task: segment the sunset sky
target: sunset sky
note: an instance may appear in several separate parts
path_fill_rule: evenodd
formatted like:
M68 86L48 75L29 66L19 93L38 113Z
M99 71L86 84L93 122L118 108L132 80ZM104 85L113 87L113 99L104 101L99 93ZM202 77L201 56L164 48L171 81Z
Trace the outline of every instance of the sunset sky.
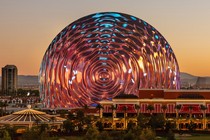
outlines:
M156 28L166 39L172 47L178 61L181 72L186 72L198 76L210 76L210 0L126 0L0 0L0 67L3 67L8 64L13 64L17 66L19 71L18 73L22 75L38 75L40 64L46 50L54 37L66 26L79 18L93 13L111 11L126 13L137 17L144 20Z

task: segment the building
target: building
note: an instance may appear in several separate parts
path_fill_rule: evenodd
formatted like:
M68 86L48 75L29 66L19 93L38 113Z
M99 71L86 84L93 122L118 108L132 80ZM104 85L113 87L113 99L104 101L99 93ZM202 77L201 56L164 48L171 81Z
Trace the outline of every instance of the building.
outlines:
M25 131L28 128L33 128L31 127L36 126L40 124L48 124L51 128L55 127L53 128L59 129L63 123L66 119L59 117L55 115L51 115L47 114L44 112L38 111L33 109L32 110L30 105L27 105L28 108L23 110L12 113L12 114L1 117L0 118L0 126L8 125L8 124L12 126L17 126L21 127L21 126L25 128Z
M210 130L210 91L198 90L156 90L141 89L139 92L139 97L135 96L118 96L111 100L106 100L99 102L103 106L102 112L100 116L104 125L105 129L115 129L122 130L127 128L127 123L131 120L135 123L137 123L137 115L140 113L145 115L145 116L161 114L164 114L165 118L173 124L174 124L177 130L187 130L190 123L195 124L197 130ZM153 108L152 110L148 110L148 106L152 106ZM126 112L125 110L126 107Z
M2 68L2 94L5 95L14 95L16 93L17 89L17 77L18 71L16 66L14 65L6 65L6 66Z
M46 108L70 108L81 107L88 104L90 106L104 99L111 99L122 93L138 95L138 89L146 88L151 89L180 89L180 75L178 63L172 48L164 37L153 26L141 19L127 14L112 12L103 12L85 16L73 22L64 28L53 40L46 51L42 61L39 74L40 92L41 100Z

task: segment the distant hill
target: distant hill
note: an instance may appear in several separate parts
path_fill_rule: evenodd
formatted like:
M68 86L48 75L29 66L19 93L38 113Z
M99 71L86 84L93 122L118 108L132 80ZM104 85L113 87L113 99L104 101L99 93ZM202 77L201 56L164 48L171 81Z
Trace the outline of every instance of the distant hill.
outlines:
M38 76L24 75L18 75L18 86L25 85L38 85L39 84L38 81Z
M39 84L38 81L38 76L32 75L18 75L18 87L22 87L20 88L25 87L36 87L37 88ZM0 79L0 86L1 84L2 80L1 82L1 76Z
M197 76L192 75L184 72L181 72L180 75L181 83L181 87L189 87L193 88L206 89L210 89L210 77L208 76L203 77Z
M180 74L181 84L182 87L186 87L203 88L209 88L210 90L210 77L206 76L208 77L201 77L192 75L185 72L181 72ZM18 87L28 87L26 86L31 87L31 86L35 87L38 87L39 83L38 82L38 76L34 75L18 75ZM0 78L0 86L1 84L1 76Z
M190 79L197 78L197 76L192 75L185 72L181 72L180 75L181 79Z
M184 72L181 72L180 74L181 86L184 87L188 87L194 85L195 85L198 77Z
M195 86L199 88L208 89L210 89L210 77L198 77L196 83L196 85Z

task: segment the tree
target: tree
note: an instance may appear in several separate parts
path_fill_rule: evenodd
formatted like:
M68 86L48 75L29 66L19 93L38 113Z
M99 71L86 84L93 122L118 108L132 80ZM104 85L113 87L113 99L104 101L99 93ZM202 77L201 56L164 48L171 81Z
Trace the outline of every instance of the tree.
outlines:
M87 117L84 117L83 121L85 125L86 123L87 127L90 127L92 125L92 121L91 116L86 116Z
M3 140L11 140L11 138L9 132L7 130L3 130Z
M97 104L96 109L98 109L99 113L99 118L103 117L101 115L101 109L103 109L103 106L101 104Z
M152 129L148 128L144 129L143 129L139 137L140 139L141 140L155 140L156 135L154 131Z
M205 120L206 117L205 110L207 110L207 107L203 105L200 105L200 109L201 109L203 113L203 117Z
M76 113L77 115L77 119L81 121L83 120L84 116L84 112L82 110L78 110Z
M104 130L104 127L102 122L100 121L99 120L96 124L96 126L100 132Z
M152 129L163 128L165 123L165 119L163 115L164 114L158 114L156 115L152 115L149 121L149 125L150 125Z
M84 137L84 140L97 140L99 133L100 132L96 129L92 127L90 127Z
M180 105L176 105L175 107L176 113L176 117L178 120L178 115L180 108L181 110L182 105L178 104Z
M117 108L113 105L110 106L112 107L108 108L112 110L112 128L114 128L114 119L116 116L116 112L115 111Z
M136 104L135 103L135 108L137 111L137 116L139 116L140 108L140 106Z
M113 105L112 104L110 108L112 111L112 116L114 119L114 112L116 109L117 108Z
M47 131L49 127L48 124L44 123L43 123L39 126L40 128L40 135L42 132L46 132Z
M0 102L1 114L2 117L3 115L3 110L4 104L1 100Z
M4 130L6 130L9 134L11 138L12 139L13 139L16 133L17 128L8 124L7 124L5 125L4 126Z
M76 114L77 114L75 121L77 121L77 123L76 123L79 130L79 131L83 131L84 120L85 116L84 118L84 112L81 110L77 110Z
M127 131L129 132L124 135L124 139L122 140L135 140L136 138L136 136L131 132L133 131Z
M128 123L127 128L128 131L135 129L135 125L131 119Z
M176 128L179 129L178 120L179 116L179 112L182 107L183 106L179 104L175 106L176 114Z
M74 118L74 114L72 112L68 112L67 118L70 120L73 120Z
M164 118L166 118L166 114L167 106L166 105L162 105L161 109L162 109L164 114Z
M140 113L138 117L137 118L137 123L140 128L147 128L149 122L149 118L145 116L145 115Z
M74 123L68 120L67 120L63 122L63 127L66 133L69 133L73 132L75 127Z
M38 117L35 121L34 119L35 124L38 126L41 121Z
M125 115L126 114L128 109L127 106L123 106L123 108L122 108L124 112L124 117Z
M188 107L190 115L190 120L192 118L192 114L193 106L191 105Z
M37 127L31 127L33 128L29 129L24 133L23 134L21 137L21 140L44 140L49 139L48 133L45 131L41 131L41 129L39 130L37 130Z
M59 111L60 117L65 118L67 113L69 112L66 110L61 110Z
M174 123L170 123L172 122L167 120L165 124L165 132L168 133L170 131L168 130L172 130L177 127L175 125Z
M87 111L89 108L89 106L87 105L85 105L83 106L84 110L84 114L85 118L87 115Z
M5 115L6 113L6 107L9 106L7 102L4 102L3 104L4 110Z
M112 130L114 131L110 131L110 133L109 133L112 139L113 140L122 140L123 139L122 135L123 137L124 133L123 131L118 131Z
M97 140L112 140L108 132L106 131L102 131L104 132L101 132L98 136Z
M191 132L193 132L196 128L196 124L192 121L191 120L188 126L188 130Z
M54 124L56 120L56 117L52 116L51 118L50 116L50 120L52 123L53 128L54 126Z
M200 105L200 109L202 110L203 114L203 128L207 127L206 126L206 122L205 121L206 117L206 113L207 107L203 105Z
M127 110L128 110L127 106L123 106L124 116L124 128L126 128L127 118Z
M146 109L147 110L151 113L149 114L152 115L152 111L154 110L154 106L152 105L148 105Z
M175 140L175 135L171 129L170 129L167 135L167 140Z
M21 138L23 140L40 140L41 139L40 136L39 132L37 131L33 128L32 127L29 131L29 129L24 133L23 134Z

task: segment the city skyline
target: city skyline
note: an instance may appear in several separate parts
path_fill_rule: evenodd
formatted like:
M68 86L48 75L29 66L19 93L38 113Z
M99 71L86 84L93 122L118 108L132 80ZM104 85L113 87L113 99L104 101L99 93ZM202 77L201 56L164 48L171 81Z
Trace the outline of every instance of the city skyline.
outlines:
M208 32L208 26L210 22L210 19L207 18L210 12L209 8L210 2L204 0L203 3L195 0L191 0L181 1L182 0L167 2L169 1L164 0L160 2L154 1L138 1L136 0L131 2L127 1L120 2L104 1L97 2L80 0L72 2L73 1L67 1L57 2L56 0L36 1L29 1L25 0L15 1L10 1L2 0L0 3L0 49L0 68L8 64L13 64L18 67L20 75L38 75L41 62L45 52L53 38L65 27L74 21L89 14L105 11L114 11L133 15L149 23L157 29L166 39L170 44L177 58L181 72L186 72L198 76L210 76L210 64L208 67L208 63L210 59L210 40L207 38L210 36L210 32Z

